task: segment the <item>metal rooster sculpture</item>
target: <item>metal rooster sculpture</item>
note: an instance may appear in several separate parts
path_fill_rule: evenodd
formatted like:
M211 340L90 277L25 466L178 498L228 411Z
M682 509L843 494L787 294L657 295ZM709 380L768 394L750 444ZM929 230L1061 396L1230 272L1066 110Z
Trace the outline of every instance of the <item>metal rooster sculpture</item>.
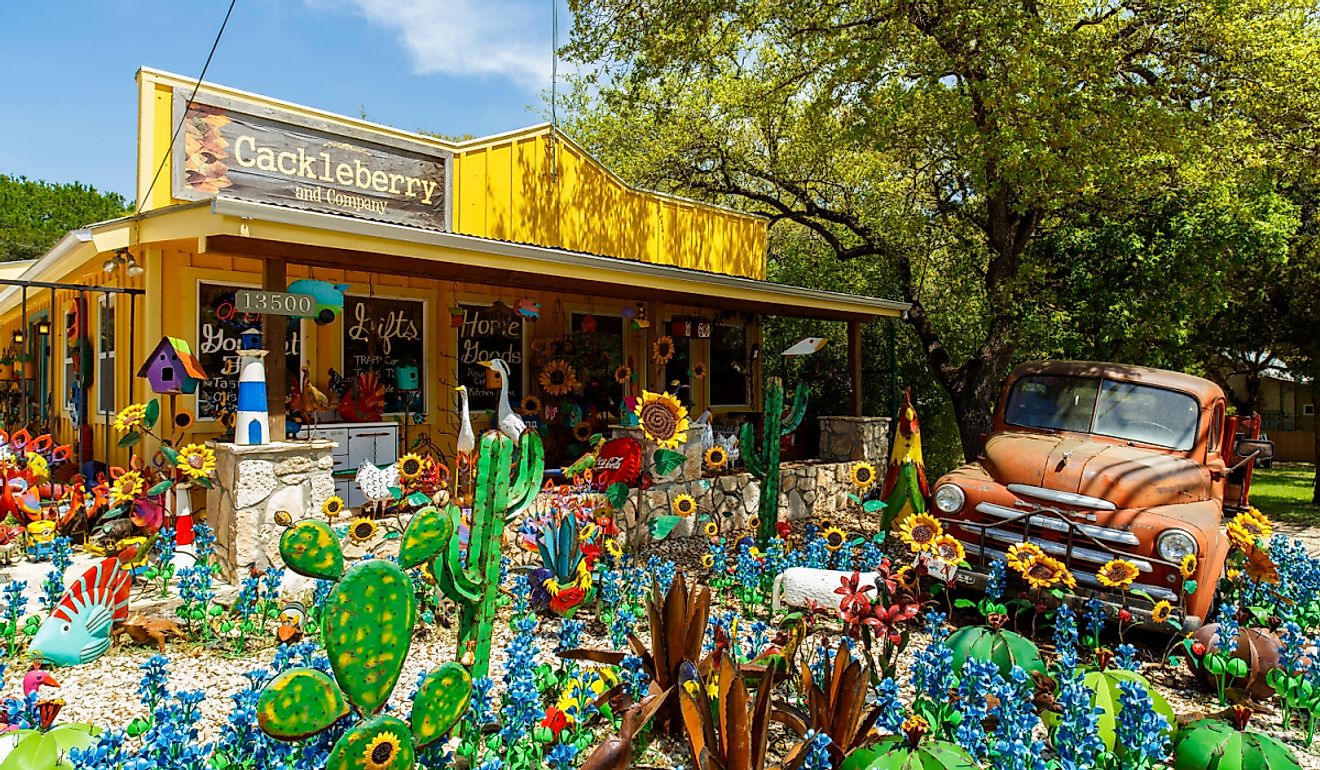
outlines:
M882 493L882 497L886 505L884 526L887 532L911 515L927 512L929 489L925 474L918 417L911 401L910 387L905 392L901 407Z

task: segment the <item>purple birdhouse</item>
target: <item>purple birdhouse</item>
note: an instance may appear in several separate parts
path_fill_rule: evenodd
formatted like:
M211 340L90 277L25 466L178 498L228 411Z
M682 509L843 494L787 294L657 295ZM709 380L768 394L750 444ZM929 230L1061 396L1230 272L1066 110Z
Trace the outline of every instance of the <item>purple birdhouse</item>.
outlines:
M199 382L208 379L200 363L185 340L168 336L163 338L139 370L137 376L148 380L153 392L157 394L189 394L194 393Z

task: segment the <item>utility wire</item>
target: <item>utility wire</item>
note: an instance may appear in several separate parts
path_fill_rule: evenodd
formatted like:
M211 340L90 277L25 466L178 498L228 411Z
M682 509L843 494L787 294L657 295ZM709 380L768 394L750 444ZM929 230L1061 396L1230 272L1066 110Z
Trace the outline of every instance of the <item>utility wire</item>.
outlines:
M185 104L183 112L183 117L175 127L166 151L146 191L139 202L135 214L140 214L151 194L164 168L171 158L174 146L178 135L186 120L187 113L190 108L205 77L236 3L236 0L231 0L229 6L212 45L200 74Z
M552 8L552 72L551 105L551 122L552 128L557 127L557 69L558 59L557 54L558 32L558 8L559 0L551 0Z

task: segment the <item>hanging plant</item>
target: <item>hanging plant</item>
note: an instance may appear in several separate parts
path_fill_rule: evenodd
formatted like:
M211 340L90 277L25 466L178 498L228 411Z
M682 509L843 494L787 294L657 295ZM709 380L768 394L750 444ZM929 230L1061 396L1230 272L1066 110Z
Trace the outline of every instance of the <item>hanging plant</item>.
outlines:
M675 351L674 343L672 337L666 335L659 338L653 343L651 352L652 361L658 365L662 365L668 362L673 358Z
M565 361L561 359L553 359L545 365L539 375L539 382L543 390L553 396L563 396L576 389L579 385L576 374L571 366Z

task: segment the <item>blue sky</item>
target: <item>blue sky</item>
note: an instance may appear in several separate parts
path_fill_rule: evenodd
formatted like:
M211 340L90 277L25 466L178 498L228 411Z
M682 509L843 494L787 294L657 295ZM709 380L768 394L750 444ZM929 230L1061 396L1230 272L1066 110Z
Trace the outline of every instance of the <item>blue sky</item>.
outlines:
M563 0L239 0L207 75L207 80L335 112L352 115L410 130L422 129L454 135L487 135L542 122L550 83L551 3ZM134 74L141 65L195 77L200 71L229 0L0 0L0 173L59 181L80 181L132 197L136 109ZM569 14L561 3L560 42L568 40Z

